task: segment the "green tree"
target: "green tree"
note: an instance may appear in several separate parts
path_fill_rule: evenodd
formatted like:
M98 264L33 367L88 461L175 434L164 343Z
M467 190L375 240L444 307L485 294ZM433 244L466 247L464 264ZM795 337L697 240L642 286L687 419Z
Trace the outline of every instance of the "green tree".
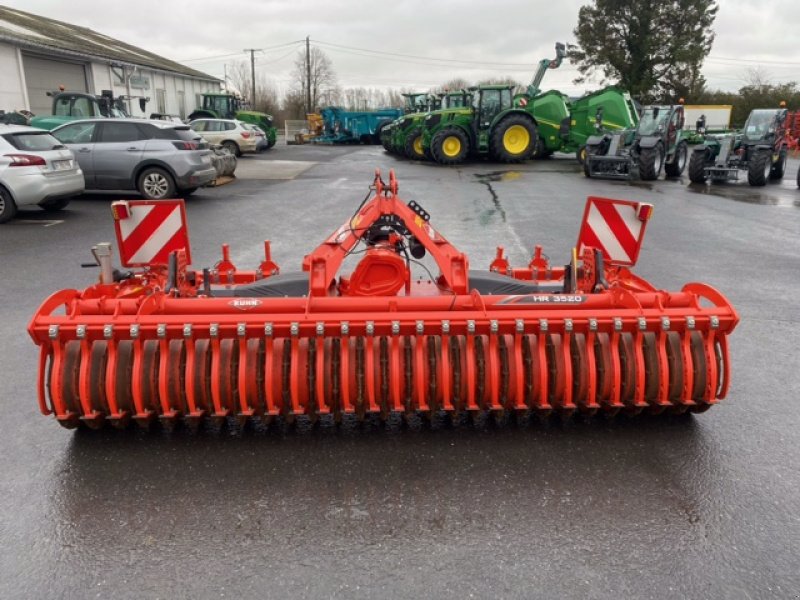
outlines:
M599 72L604 82L616 82L643 102L677 100L678 97L696 95L703 89L705 82L700 72L703 59L709 54L714 38L712 27L718 8L713 0L593 0L592 4L582 6L579 11L578 24L574 31L577 43L569 47L568 56L581 74L574 82L582 83Z

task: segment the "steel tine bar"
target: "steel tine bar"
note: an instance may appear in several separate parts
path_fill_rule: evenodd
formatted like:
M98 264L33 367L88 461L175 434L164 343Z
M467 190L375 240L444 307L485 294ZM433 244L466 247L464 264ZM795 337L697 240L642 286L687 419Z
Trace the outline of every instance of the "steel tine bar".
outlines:
M497 321L493 320L490 324L487 367L489 400L491 410L500 410L504 408L500 402L501 382L500 364L499 331L499 326Z
M414 400L415 408L422 411L428 411L427 392L428 380L426 376L426 346L425 342L427 338L424 335L424 321L417 321L414 339L414 370L413 374L414 380ZM428 377L434 377L436 373L430 373Z
M402 377L403 375L401 365L402 360L400 342L400 325L398 321L392 322L392 334L389 339L389 354L390 402L394 411L404 411L402 393Z
M274 416L279 413L276 403L274 388L275 380L274 363L274 341L272 324L268 323L264 326L265 336L264 371L264 389L267 411L267 415Z
M342 322L341 325L340 379L341 401L345 413L350 413L354 412L351 381L350 362L351 356L350 327L348 322Z
M253 395L251 407L250 400L252 389L250 380L255 378L255 364L251 364L250 355L248 351L248 340L246 336L246 323L239 323L237 326L237 334L239 342L239 360L237 377L238 379L238 391L240 410L239 416L243 416L248 417L253 415L255 411L252 407L257 404L257 396Z
M106 375L105 386L107 405L109 409L109 418L116 419L123 417L119 410L117 402L116 393L117 379L116 375L118 363L118 347L117 342L112 325L106 325L103 329L107 344L107 352Z
M290 341L289 396L291 408L290 414L296 415L303 414L304 410L300 402L300 389L302 373L300 368L299 333L299 323L292 323L290 326L290 333L291 337Z
M529 408L525 401L525 382L524 363L522 346L524 333L524 322L521 318L515 321L515 330L513 342L514 385L514 399L511 401L515 409L522 410Z
M222 417L227 416L228 411L222 407L222 393L221 348L219 336L219 325L215 323L210 324L211 348L211 393L214 410L213 416L218 417Z
M667 353L667 339L669 327L669 320L662 317L662 327L657 336L657 353L659 368L659 388L657 401L660 406L670 406L669 393L670 368Z
M548 334L548 322L542 318L539 322L539 329L537 349L537 353L539 380L539 399L537 404L537 408L544 409L552 409L549 400L549 370L547 356L546 338Z
M467 393L467 410L476 410L479 408L476 401L476 361L477 359L475 349L475 325L474 321L467 321L466 352L466 371Z
M635 359L635 385L634 406L639 407L646 407L647 403L645 399L645 371L644 348L644 331L646 327L646 323L643 318L640 318L637 325L637 331L634 340L633 348Z
M376 377L377 377L375 359L377 341L374 335L374 323L367 321L367 334L365 338L365 360L366 382L366 389L368 404L370 412L375 413L380 412L380 406L378 402L378 391Z
M80 341L80 356L79 379L79 398L83 415L88 417L95 414L91 401L91 344L87 338L86 333L86 327L81 325L77 329L77 334Z

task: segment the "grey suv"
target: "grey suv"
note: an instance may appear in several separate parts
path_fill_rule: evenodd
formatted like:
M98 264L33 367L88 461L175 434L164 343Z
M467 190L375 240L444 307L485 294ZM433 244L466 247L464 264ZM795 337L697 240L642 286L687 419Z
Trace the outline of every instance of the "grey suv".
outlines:
M216 177L207 142L187 126L166 121L135 119L89 119L69 123L54 129L51 134L72 150L84 174L87 190L136 190L146 198L155 199L170 198L177 194L187 196Z

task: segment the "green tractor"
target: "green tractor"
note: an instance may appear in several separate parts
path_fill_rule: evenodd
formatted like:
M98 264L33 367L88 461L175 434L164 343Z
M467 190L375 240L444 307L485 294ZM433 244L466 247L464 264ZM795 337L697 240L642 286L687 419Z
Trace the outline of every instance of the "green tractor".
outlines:
M51 130L58 126L74 120L101 117L112 118L129 117L124 101L133 98L128 96L114 96L112 90L103 90L99 96L82 92L73 92L61 90L47 93L52 99L52 115L33 116L30 120L30 125L42 129ZM150 98L139 97L140 110L144 111L146 103Z
M425 116L432 111L467 107L470 103L470 93L465 90L461 90L457 92L450 92L434 96L431 100L428 110L424 112L408 115L399 121L393 131L392 142L392 149L394 153L411 159L422 160L426 159L422 146L422 133Z
M748 182L751 186L763 186L770 180L781 180L785 173L788 149L787 124L788 110L783 107L777 109L757 109L752 111L748 117L743 132L718 136L710 135L706 137L704 145L694 150L689 163L689 178L694 183L705 183L709 178L712 182L732 180L738 180L741 169L746 171ZM798 172L798 183L800 186L800 172Z
M469 89L472 93L470 106L444 109L430 113L424 118L421 144L424 154L441 164L452 165L461 163L470 155L485 155L502 162L520 162L531 158L538 144L538 123L533 110L535 96L539 94L539 86L547 70L559 67L566 53L564 44L556 43L556 59L545 59L539 62L539 68L525 94L514 95L514 85L487 85Z
M587 141L584 171L586 177L593 177L615 179L631 179L637 171L640 179L648 181L657 179L663 168L667 177L679 177L685 169L688 159L688 133L683 131L684 119L684 106L680 105L648 106L643 109L637 128L615 133L607 133L590 137Z
M202 107L195 110L188 117L189 121L202 118L235 119L260 127L265 133L269 149L276 144L277 129L273 126L273 117L266 113L244 109L242 99L230 93L207 93L202 95Z
M405 99L403 110L405 115L397 119L388 125L384 126L380 131L380 141L386 151L390 153L403 155L403 146L398 146L395 141L397 135L398 129L410 120L410 116L423 115L429 111L434 110L438 108L438 99L434 94L426 93L415 93L403 93L402 95Z

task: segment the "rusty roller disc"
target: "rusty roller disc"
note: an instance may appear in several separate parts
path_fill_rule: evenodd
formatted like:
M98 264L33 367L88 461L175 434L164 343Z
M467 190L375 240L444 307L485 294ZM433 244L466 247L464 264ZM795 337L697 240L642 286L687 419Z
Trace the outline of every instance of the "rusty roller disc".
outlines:
M58 421L62 426L69 429L76 428L81 422L88 426L88 422L79 420L79 416L83 414L80 402L79 391L79 377L81 350L80 342L74 341L68 341L62 350L63 354L61 365L61 395L66 408L71 415L70 419ZM102 419L96 425L102 427Z
M681 403L683 393L684 377L684 368L681 335L672 331L667 333L666 343L667 356L669 372L669 389L668 396L672 405L668 411L673 414L680 414L685 413L688 407Z
M659 414L663 412L666 407L658 404L660 384L660 367L658 354L657 337L655 333L651 332L646 332L642 334L643 346L643 353L645 369L645 389L644 398L648 405L647 409L650 414Z
M105 385L107 361L107 342L103 340L92 342L90 356L89 387L89 397L92 408L96 411L108 414L109 410L106 394L106 389Z
M547 398L551 406L564 410L564 393L566 384L565 377L565 368L564 359L562 351L562 337L558 334L546 334L546 353L548 369L548 391Z
M641 407L634 406L636 385L635 384L636 376L634 342L634 338L632 334L625 332L619 336L619 347L621 378L621 389L620 398L622 403L625 404L625 412L628 414L637 414L641 411Z
M127 341L120 341L117 346L117 360L115 372L114 390L115 398L119 412L124 415L122 418L111 420L112 425L118 428L126 428L131 415L135 410L133 402L132 391L133 349L133 342Z
M597 333L595 339L594 344L597 380L596 401L605 408L607 413L615 413L620 409L611 405L613 398L612 390L613 386L613 371L611 345L609 335L605 333Z
M582 409L582 412L588 416L594 415L598 409L586 407L589 401L589 382L590 376L589 371L586 340L585 336L581 333L577 333L572 336L570 344L570 354L572 366L572 384L573 402Z
M696 413L701 413L706 411L711 405L706 402L704 397L705 393L707 379L706 360L704 342L701 332L693 331L690 337L690 351L692 359L694 377L692 394L691 396L696 405L690 407L690 411Z

